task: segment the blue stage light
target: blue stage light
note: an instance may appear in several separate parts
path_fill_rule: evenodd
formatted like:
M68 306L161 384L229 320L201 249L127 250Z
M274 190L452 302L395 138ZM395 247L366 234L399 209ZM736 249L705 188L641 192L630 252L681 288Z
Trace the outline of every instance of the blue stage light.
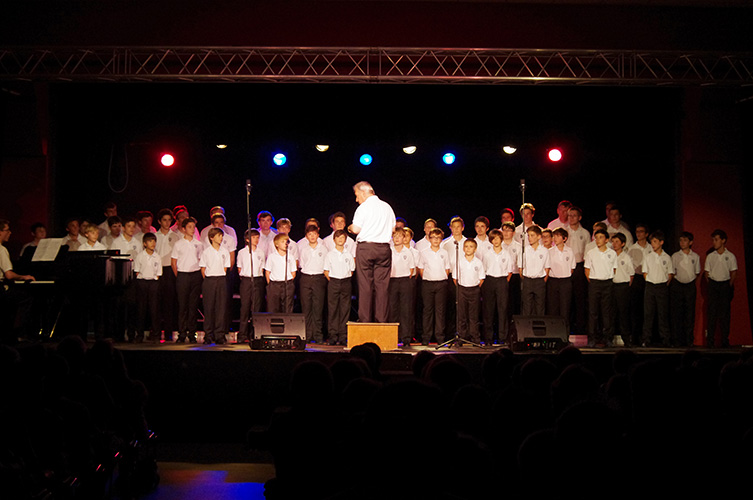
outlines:
M360 160L359 160L362 165L367 166L371 164L373 160L372 156L368 154L365 154L361 155Z
M273 156L273 161L277 166L281 166L285 164L287 160L287 159L285 155L281 153L278 153Z
M447 153L443 155L442 159L445 164L450 165L454 163L456 158L454 154L452 153Z

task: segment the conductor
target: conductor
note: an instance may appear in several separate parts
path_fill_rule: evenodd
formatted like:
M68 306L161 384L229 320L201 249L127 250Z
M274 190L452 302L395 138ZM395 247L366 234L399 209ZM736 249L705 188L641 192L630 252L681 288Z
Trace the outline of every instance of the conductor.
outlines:
M389 302L388 290L391 268L391 250L389 244L396 222L394 211L389 204L381 200L375 195L373 187L367 182L363 181L352 186L359 206L354 213L353 221L349 228L350 232L357 235L356 264L359 294L359 321L363 323L376 321L381 323L388 322Z

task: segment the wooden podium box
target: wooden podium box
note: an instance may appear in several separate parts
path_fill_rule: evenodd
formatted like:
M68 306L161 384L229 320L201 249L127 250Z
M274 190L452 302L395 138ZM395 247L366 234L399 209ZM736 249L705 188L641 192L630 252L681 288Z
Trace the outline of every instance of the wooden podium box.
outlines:
M347 322L348 334L348 349L367 342L373 342L377 344L382 351L398 350L398 329L399 323L371 323Z

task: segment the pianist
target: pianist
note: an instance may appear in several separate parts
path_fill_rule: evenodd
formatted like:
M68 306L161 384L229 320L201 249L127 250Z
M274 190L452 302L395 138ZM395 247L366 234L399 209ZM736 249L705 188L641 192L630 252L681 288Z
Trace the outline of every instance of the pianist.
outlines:
M0 218L0 343L11 344L15 343L24 326L28 324L28 315L32 302L30 297L24 292L13 289L9 289L8 284L14 281L35 281L34 277L30 275L20 275L13 271L12 263L7 249L4 245L8 240L11 234L9 222Z
M20 275L14 272L11 260L7 249L4 245L9 239L11 232L8 220L0 219L0 270L2 274L0 278L5 281L12 281L16 280L25 281L34 281L34 277L30 275Z

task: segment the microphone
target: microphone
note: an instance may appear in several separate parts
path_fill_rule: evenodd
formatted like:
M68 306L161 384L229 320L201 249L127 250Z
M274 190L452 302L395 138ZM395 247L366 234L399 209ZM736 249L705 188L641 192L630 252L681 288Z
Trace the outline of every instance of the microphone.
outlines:
M247 179L246 182L246 188L247 194L250 194L252 186L251 184L251 180L249 179Z
M525 179L520 179L520 184L519 186L521 191L525 191L526 187L526 184Z

